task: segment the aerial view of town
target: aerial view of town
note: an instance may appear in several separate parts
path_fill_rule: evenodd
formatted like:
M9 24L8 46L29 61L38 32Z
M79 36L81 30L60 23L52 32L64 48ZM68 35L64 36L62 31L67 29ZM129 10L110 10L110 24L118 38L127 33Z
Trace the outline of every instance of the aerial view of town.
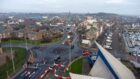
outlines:
M131 0L76 0L14 0L2 0L0 3L0 79L140 79L140 7L140 1L138 0L131 1Z

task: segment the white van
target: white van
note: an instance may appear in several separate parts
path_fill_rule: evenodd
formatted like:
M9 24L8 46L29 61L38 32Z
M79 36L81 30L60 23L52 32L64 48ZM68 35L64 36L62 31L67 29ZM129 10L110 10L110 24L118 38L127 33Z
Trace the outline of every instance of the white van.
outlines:
M111 49L113 48L111 46L105 45L104 44L104 48L112 50Z
M112 38L109 36L106 38L111 40Z
M106 39L106 42L112 42L112 40Z

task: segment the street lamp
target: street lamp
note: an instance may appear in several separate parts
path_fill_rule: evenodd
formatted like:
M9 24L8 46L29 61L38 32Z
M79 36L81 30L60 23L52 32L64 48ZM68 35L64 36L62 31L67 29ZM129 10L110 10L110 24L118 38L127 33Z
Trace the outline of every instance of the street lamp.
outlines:
M12 62L13 68L14 73L15 71L15 66L13 54L11 43L11 36L10 38L10 49ZM8 23L8 29L10 30L7 30L11 33L12 33L12 29L10 27Z
M13 68L14 73L15 71L15 66L13 54L11 43L11 37L10 39L10 44L11 56Z
M72 49L74 49L74 45L71 45L70 48L69 59L70 61L68 62L71 62L71 57Z
M25 36L25 40L26 44L25 42L26 46L26 51L28 47L27 46L27 32Z

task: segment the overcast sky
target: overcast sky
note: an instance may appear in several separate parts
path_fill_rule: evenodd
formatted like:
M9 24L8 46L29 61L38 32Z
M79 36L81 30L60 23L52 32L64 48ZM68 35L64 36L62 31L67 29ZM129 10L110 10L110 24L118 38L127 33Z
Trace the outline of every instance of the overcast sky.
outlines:
M75 13L88 13L86 12L93 13L101 12L116 13L121 14L136 15L140 15L140 0L0 0L0 12L33 12L42 13L47 12L45 13L50 12L70 12L68 11Z

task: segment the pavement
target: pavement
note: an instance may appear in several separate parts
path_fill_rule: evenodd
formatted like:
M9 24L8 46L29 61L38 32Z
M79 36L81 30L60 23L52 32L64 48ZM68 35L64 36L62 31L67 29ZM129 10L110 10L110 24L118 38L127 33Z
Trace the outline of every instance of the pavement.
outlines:
M87 59L85 58L83 58L83 63L82 67L83 65L82 74L87 75L88 75L91 69L90 65L89 64ZM86 68L86 69L85 70L85 68Z

